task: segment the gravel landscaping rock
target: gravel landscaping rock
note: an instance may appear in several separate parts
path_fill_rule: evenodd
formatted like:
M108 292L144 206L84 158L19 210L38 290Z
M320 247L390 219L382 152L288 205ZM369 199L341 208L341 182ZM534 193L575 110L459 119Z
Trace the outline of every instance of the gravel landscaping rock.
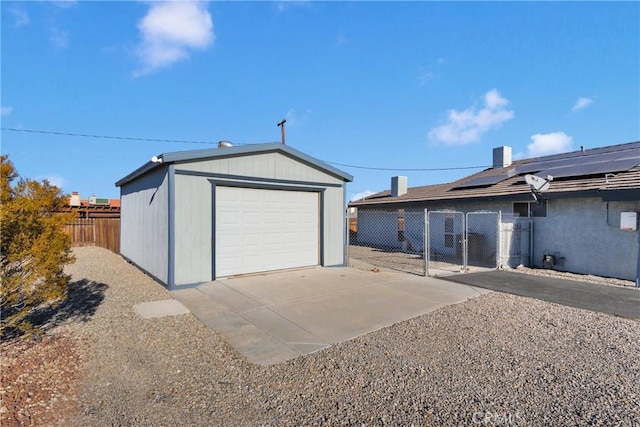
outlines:
M72 425L114 425L164 426L181 425L288 426L311 425L531 425L535 426L574 425L639 426L640 418L640 322L500 293L492 293L421 316L281 364L265 367L250 364L220 337L190 314L143 320L132 308L137 303L168 299L166 290L116 255L97 247L76 248L77 263L67 269L78 283L101 290L103 298L86 322L74 318L53 330L83 343L83 376L78 409Z

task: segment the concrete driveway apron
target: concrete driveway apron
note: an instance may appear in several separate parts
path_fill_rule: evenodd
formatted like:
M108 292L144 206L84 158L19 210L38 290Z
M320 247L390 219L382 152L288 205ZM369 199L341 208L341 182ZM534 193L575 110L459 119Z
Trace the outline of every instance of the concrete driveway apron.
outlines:
M277 363L322 349L329 346L426 313L448 305L461 302L490 291L484 289L435 279L395 273L362 271L350 268L318 268L312 268L220 280L189 288L171 291L172 296L179 301L204 323L219 333L251 362L266 365Z

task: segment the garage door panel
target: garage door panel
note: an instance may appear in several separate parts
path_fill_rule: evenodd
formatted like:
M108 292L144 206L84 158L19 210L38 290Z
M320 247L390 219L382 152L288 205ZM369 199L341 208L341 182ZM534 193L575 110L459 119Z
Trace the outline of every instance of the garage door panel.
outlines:
M216 193L215 257L217 277L304 266L319 265L319 193L279 190L255 189L217 186Z

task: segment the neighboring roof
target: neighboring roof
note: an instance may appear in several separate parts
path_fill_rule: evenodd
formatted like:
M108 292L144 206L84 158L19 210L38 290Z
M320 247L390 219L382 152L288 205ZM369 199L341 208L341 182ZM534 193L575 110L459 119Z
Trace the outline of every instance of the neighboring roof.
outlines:
M180 162L187 162L220 158L236 157L274 152L279 152L295 159L310 166L314 167L343 180L347 182L353 181L353 176L322 161L305 154L289 146L279 143L264 143L262 144L257 144L187 151L165 153L155 156L162 162L154 162L150 161L115 183L115 185L119 187L132 181L156 168L168 164Z
M108 203L107 207L118 208L122 205L120 199L109 199L109 203ZM85 199L84 199L80 201L80 206L84 207L91 206L106 206L104 205L91 205L89 200Z
M549 189L544 193L546 198L577 197L602 197L604 201L623 200L640 200L640 141L630 143L516 161L504 168L491 168L449 183L409 188L406 194L396 197L391 197L391 191L387 190L350 203L349 207L370 207L395 205L399 206L417 204L426 202L508 200L524 200L531 199L530 189L523 178L527 174L538 174L544 178L548 174L554 176Z

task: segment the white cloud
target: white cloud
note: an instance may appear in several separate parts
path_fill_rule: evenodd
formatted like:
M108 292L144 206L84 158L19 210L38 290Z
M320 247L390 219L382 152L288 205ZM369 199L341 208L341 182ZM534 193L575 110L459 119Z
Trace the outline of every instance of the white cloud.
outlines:
M527 148L529 156L534 157L548 155L570 151L572 147L573 138L563 132L552 132L554 133L542 134L537 134L530 136L533 142L527 145Z
M593 99L586 97L580 97L573 106L571 110L574 111L579 111L587 107L594 102Z
M139 22L138 27L142 40L137 51L142 66L133 74L137 76L149 73L189 57L190 51L194 49L204 49L212 45L215 39L212 19L205 3L194 1L171 1L173 2L152 3L146 16Z
M293 7L300 6L306 6L310 5L311 1L309 0L286 0L282 1L277 1L276 4L277 9L281 12L282 12Z
M74 6L77 4L77 0L52 0L51 3L60 8L66 9Z
M419 86L424 86L426 83L434 78L434 74L432 72L426 71L425 70L418 78Z
M0 116L2 116L2 117L10 115L13 111L13 107L7 106L3 106L1 107L0 108Z
M351 197L350 201L360 200L361 199L372 195L376 193L376 192L370 190L367 190L357 193Z
M432 141L443 143L449 145L461 145L476 142L481 138L482 134L492 129L498 128L505 122L512 119L515 113L506 108L509 101L501 96L497 89L492 89L485 94L481 101L481 107L474 105L462 111L453 110L449 110L447 122L430 130L429 137Z
M56 48L63 49L67 48L69 45L69 32L60 30L54 27L50 31L50 41Z
M68 184L67 180L61 176L56 174L50 174L52 175L43 176L39 176L35 179L39 181L43 180L47 180L50 184L62 189Z
M30 24L30 19L27 13L24 9L17 7L13 7L9 8L10 13L14 16L15 21L14 22L15 26L18 27L26 26Z
M310 118L312 111L308 109L301 113L297 112L296 109L291 108L293 109L289 109L285 116L286 121L286 126L290 128L299 126L307 122Z

